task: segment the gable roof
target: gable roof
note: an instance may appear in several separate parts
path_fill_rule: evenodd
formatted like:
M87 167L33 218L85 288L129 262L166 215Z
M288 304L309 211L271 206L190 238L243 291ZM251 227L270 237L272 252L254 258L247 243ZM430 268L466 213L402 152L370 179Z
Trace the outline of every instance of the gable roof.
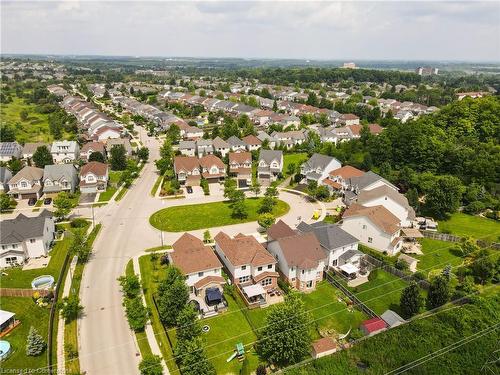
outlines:
M43 169L30 166L26 166L22 169L15 175L12 178L9 182L9 184L13 184L18 182L22 179L25 179L31 181L37 180L41 180L43 176Z
M37 217L28 217L23 214L20 214L13 219L2 220L0 223L0 243L5 244L18 243L30 238L34 238L43 236L44 232L45 220L52 217L52 213L47 210L43 210Z
M202 168L210 168L215 165L216 166L220 169L224 169L225 165L220 158L214 155L205 155L199 159L199 163Z
M343 218L356 217L365 217L369 219L373 224L386 233L391 235L400 229L399 224L400 224L400 220L388 210L384 206L380 205L371 207L365 207L361 205L357 204L352 204L344 213Z
M233 266L239 266L249 264L253 266L260 266L270 264L275 264L276 262L275 258L252 236L246 236L242 234L239 234L233 238L229 237L225 232L219 232L214 238L215 242L221 249Z
M229 156L229 162L230 164L234 162L240 164L242 164L246 162L252 162L252 156L250 152L230 152L228 158Z
M389 197L400 205L408 210L408 215L410 219L415 219L415 213L414 209L410 206L406 197L402 194L398 192L387 185L383 185L376 188L369 190L362 190L357 197L357 203L362 205L380 197Z
M283 237L276 240L278 243L289 266L296 266L303 269L308 269L317 267L320 261L327 259L325 253L321 248L321 245L314 234L315 233L301 233L291 236Z
M184 140L179 142L179 150L186 149L193 149L193 151L196 147L196 142L194 141L188 141Z
M297 227L298 230L304 233L310 232L314 233L321 244L325 249L332 250L344 246L359 242L359 240L350 234L345 231L337 225L320 222L315 223L311 225L301 221Z
M51 153L60 153L58 152L67 153L73 153L77 152L78 146L77 142L75 141L67 141L63 140L65 141L53 141L51 149Z
M261 145L262 141L258 138L255 136L250 134L242 138L242 140L245 144L250 145Z
M246 145L242 140L237 137L233 135L234 136L229 137L226 141L229 145L234 146L246 146Z
M305 163L304 161L303 167L307 168L309 170L316 170L319 166L319 168L324 169L333 161L336 160L341 166L341 163L335 158L330 156L317 153L314 153Z
M374 317L374 318L367 320L362 323L362 327L365 329L367 333L372 333L383 329L387 327L387 325L384 320L378 317Z
M331 176L339 176L343 179L349 179L355 177L359 177L366 173L356 168L349 165L347 165L332 171L328 174Z
M297 233L293 229L280 219L279 221L269 227L267 231L268 236L275 240L283 237L292 236L296 234Z
M80 171L80 176L83 176L89 173L93 173L97 176L105 176L107 172L108 168L107 164L95 161L91 161L83 166Z
M392 184L388 181L379 175L371 171L368 171L362 175L353 177L350 180L350 185L356 187L360 190L362 190L372 184L378 181L381 181L397 190L397 188Z
M99 142L88 142L84 144L81 149L81 153L86 153L90 151L95 152L99 152L103 154L104 154L105 150L105 147L103 143Z
M38 148L39 147L45 146L49 151L50 153L50 145L46 143L40 142L36 142L32 143L25 143L22 150L22 154L34 154L35 152Z
M213 141L212 143L214 148L219 149L227 148L228 149L230 148L230 144L223 140L221 137L217 136Z
M173 264L179 268L184 274L188 274L205 271L211 269L221 268L222 265L210 247L204 245L202 241L196 237L188 233L185 233L172 245L173 251L170 255Z
M261 149L259 153L259 160L263 160L267 163L265 164L269 164L274 160L282 161L283 152L279 150L265 150Z
M174 167L176 171L183 170L191 171L199 168L199 159L193 156L176 156L174 159Z
M57 165L46 165L44 168L43 179L57 180L64 178L69 182L73 182L77 176L77 170L73 164L59 164Z

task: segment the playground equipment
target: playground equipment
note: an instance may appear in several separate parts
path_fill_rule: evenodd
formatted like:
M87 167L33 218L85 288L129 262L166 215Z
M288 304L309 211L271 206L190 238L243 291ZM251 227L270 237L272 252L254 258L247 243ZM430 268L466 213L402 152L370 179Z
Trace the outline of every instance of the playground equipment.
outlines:
M244 360L245 356L244 345L241 343L237 343L236 346L234 353L226 360L226 362L230 362L231 361L237 356L240 362Z

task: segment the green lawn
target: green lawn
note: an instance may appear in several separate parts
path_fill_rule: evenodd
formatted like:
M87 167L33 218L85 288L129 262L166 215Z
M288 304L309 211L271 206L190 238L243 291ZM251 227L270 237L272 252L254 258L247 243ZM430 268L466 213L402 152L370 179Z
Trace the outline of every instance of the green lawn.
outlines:
M284 154L283 159L284 157L283 166L283 174L288 176L287 171L288 165L294 163L296 167L300 167L304 161L305 162L308 158L308 157L307 153L293 153L289 154Z
M408 285L405 281L381 269L378 269L371 272L376 274L370 281L355 288L350 288L353 293L370 308L379 315L389 309L394 311L400 313L399 303L402 290Z
M117 190L117 188L109 185L105 192L100 193L99 195L98 202L108 202L116 192Z
M215 367L217 374L240 374L240 370L242 365L236 358L227 364L226 360L231 354L237 343L243 343L245 346L245 353L249 369L255 370L259 363L259 359L253 348L253 344L257 338L250 325L241 311L240 307L232 297L226 294L225 297L228 303L228 311L212 318L208 318L201 321L201 325L208 325L210 328L209 332L202 334L205 344L205 351L207 356Z
M121 171L109 171L109 183L112 185L116 186L118 183L120 179L123 172Z
M163 177L163 176L160 175L156 180L151 190L150 194L154 197L162 181Z
M1 339L6 340L11 344L12 352L10 356L1 364L2 369L35 369L47 366L47 354L45 351L40 355L35 357L27 356L25 352L26 340L31 326L34 326L44 338L47 343L49 314L50 308L43 308L36 305L31 298L21 297L1 297L1 309L16 313L16 318L22 322L10 333Z
M248 215L246 219L239 219L231 217L231 210L229 202L219 202L171 207L160 210L153 214L150 218L151 225L158 229L171 232L176 232L200 229L256 221L259 215L258 210L261 204L262 198L249 198L245 200L248 211ZM287 213L290 208L288 204L278 199L278 203L274 210L274 214L277 218Z
M463 260L455 249L458 244L426 238L424 238L419 240L422 245L422 249L423 255L410 255L419 260L417 267L417 270L424 272L425 274L434 269L443 269L448 264L455 266L461 263Z
M463 237L472 237L476 239L482 239L492 241L498 241L500 234L500 222L490 219L477 216L468 215L463 213L454 213L447 221L438 221L438 231L449 233Z
M127 193L128 189L129 188L123 187L119 192L115 198L115 201L120 201L124 196Z
M55 244L49 254L51 257L48 265L44 268L23 271L20 267L4 269L4 271L7 275L2 274L0 277L0 285L4 288L31 288L31 282L35 277L43 275L53 275L57 283L59 277L60 271L69 246L71 242L71 238L67 235L65 235L64 239L55 242ZM74 230L72 227L70 230Z

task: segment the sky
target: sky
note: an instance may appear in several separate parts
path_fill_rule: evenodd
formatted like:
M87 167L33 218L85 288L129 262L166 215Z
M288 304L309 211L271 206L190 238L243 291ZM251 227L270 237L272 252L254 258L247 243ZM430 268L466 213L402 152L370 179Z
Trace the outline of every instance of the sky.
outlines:
M1 42L0 49L2 53L88 55L219 57L366 60L433 60L500 61L500 1L438 2L354 1L332 2L302 1L256 1L252 2L234 1L177 2L167 1L138 2L130 1L39 1L33 2L23 1L9 2L1 0Z

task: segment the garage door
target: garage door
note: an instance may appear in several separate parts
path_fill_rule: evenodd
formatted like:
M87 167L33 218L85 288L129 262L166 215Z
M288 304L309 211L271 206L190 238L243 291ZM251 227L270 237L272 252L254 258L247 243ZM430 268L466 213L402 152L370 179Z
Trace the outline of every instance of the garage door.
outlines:
M28 193L26 194L22 194L21 197L23 199L28 199L33 198L37 199L37 194L35 193Z

